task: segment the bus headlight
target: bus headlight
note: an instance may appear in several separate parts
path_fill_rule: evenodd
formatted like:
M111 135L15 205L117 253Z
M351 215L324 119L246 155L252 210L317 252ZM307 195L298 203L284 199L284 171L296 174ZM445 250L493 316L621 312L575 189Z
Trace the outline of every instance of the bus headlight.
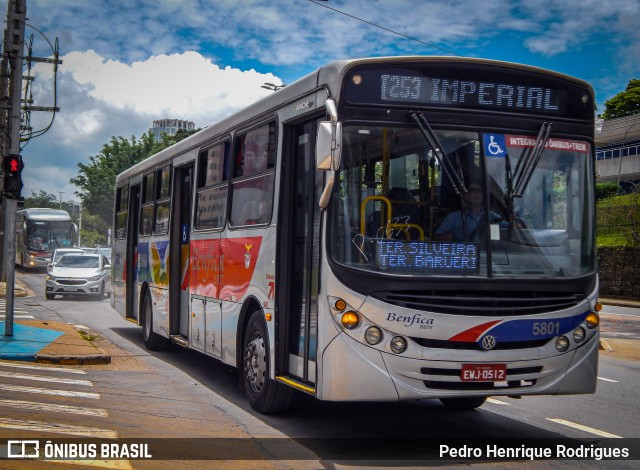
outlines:
M573 335L574 342L578 344L583 342L585 340L586 336L586 332L584 328L580 327L579 327L574 330Z
M390 343L390 347L393 352L397 354L401 354L405 351L407 347L407 343L406 339L400 336L397 336L393 337Z
M359 325L360 321L358 315L353 311L347 311L342 315L341 320L342 326L347 329L351 330L355 328Z
M366 329L364 336L367 343L371 345L376 345L382 340L383 336L382 330L376 326L371 326Z
M599 318L598 314L594 312L590 312L587 316L585 320L588 327L588 328L592 329L596 328L599 324Z
M556 338L555 346L556 348L559 352L564 352L568 349L569 345L569 341L567 337L563 336Z

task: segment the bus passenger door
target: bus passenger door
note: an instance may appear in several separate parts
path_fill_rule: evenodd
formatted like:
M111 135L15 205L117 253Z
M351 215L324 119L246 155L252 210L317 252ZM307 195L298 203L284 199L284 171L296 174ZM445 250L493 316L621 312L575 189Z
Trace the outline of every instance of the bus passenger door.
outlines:
M139 217L141 201L140 195L142 187L138 184L130 186L129 193L129 207L128 212L129 216L127 225L126 236L125 273L126 310L126 317L129 318L139 319L138 266L138 235Z
M322 189L322 173L316 172L314 154L317 119L286 128L284 152L288 153L282 179L278 229L279 233L276 279L277 302L277 330L280 337L285 337L285 341L280 341L276 372L294 377L308 384L316 384L317 315L319 256L320 211L318 202Z
M172 217L171 221L170 252L169 294L170 302L170 335L175 336L189 337L190 310L189 299L189 247L191 224L192 191L193 183L193 164L186 166L174 168Z

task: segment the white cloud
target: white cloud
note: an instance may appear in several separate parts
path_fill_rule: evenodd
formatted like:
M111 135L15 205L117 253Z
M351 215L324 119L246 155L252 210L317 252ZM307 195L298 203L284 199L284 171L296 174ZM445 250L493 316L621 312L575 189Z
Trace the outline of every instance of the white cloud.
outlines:
M280 83L281 79L272 74L262 74L252 70L244 71L230 67L222 68L195 52L154 56L146 60L128 64L115 60L107 60L94 51L71 52L63 57L58 76L59 111L52 127L47 133L29 142L24 152L26 162L24 195L43 190L54 194L63 190L70 199L74 190L68 183L69 179L77 175L77 163L88 163L89 157L97 155L103 145L109 143L112 136L139 137L151 127L154 119L177 118L191 120L199 127L204 127L270 93L260 86L266 82ZM33 94L40 105L49 105L53 102L50 72L42 68ZM50 119L49 113L33 113L34 128L43 128Z
M62 73L69 74L77 83L88 87L88 94L98 102L106 104L141 115L160 117L171 117L195 121L198 126L208 125L216 119L263 97L267 92L260 86L265 82L280 81L274 74L261 74L254 70L244 71L229 67L221 68L198 53L193 51L180 54L154 56L144 61L135 62L130 65L114 60L106 60L94 51L81 52L73 52L64 57L64 63L60 69Z

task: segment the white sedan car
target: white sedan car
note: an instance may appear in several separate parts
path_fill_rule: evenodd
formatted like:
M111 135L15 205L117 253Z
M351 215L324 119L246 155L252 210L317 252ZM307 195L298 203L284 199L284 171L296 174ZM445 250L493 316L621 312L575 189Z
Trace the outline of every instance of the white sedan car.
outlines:
M54 299L56 295L76 295L80 296L88 295L100 298L110 293L111 266L106 258L99 254L89 254L76 253L63 255L53 266L46 277L45 297L49 300Z

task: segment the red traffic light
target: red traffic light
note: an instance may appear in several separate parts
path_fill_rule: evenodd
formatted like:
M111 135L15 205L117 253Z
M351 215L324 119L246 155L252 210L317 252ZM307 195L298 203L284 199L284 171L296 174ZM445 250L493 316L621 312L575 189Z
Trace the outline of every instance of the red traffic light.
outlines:
M18 174L20 171L20 162L21 164L19 157L13 156L9 157L8 156L7 169L8 171L13 174Z
M9 177L10 176L19 176L23 168L22 156L18 155L9 155L4 157L3 164L3 171L5 172L5 176Z

